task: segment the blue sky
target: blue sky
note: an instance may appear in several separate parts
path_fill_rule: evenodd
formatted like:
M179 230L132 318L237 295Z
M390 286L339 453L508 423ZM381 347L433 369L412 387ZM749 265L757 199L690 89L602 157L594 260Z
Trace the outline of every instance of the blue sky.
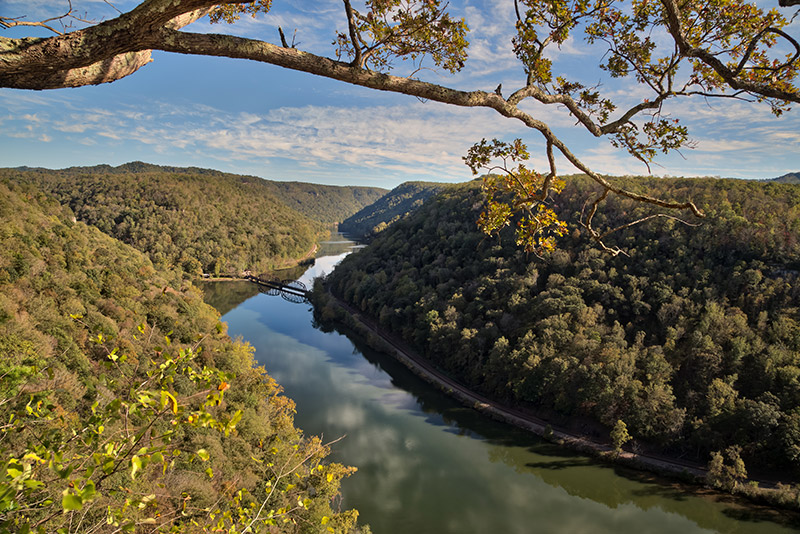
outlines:
M264 64L220 58L191 57L154 52L153 62L126 79L100 86L39 92L0 89L0 166L39 166L53 168L104 163L115 165L137 160L166 165L206 167L278 180L294 180L341 185L370 185L391 188L406 180L465 181L473 177L461 159L469 147L482 138L524 139L529 143L535 167L544 168L543 148L538 134L489 110L465 109L357 87ZM672 102L667 110L684 120L697 147L658 159L652 169L655 175L769 178L800 170L800 109L776 119L764 105L730 101L685 100ZM521 84L523 75L509 45L513 29L513 0L452 0L453 12L465 17L470 28L470 58L464 71L455 75L424 71L418 77L457 88L492 90L501 82L506 96ZM196 23L186 30L234 33L278 43L277 25L290 35L295 28L298 48L332 57L335 31L346 27L341 0L293 1L275 0L271 13L230 26ZM527 110L546 120L583 160L599 172L611 174L647 174L647 167L578 128L563 109L528 106ZM569 41L553 55L557 72L593 85L599 82L623 103L645 96L640 89L623 81L607 79L596 66L602 50L591 50L579 41ZM28 13L31 19L57 12L67 3L60 0L1 0L0 14L12 16ZM73 5L97 19L115 15L103 0L73 0ZM136 1L114 1L119 10L130 10ZM411 70L401 62L393 72L401 75ZM562 163L559 170L567 175L575 170ZM15 38L23 33L6 30L2 35Z

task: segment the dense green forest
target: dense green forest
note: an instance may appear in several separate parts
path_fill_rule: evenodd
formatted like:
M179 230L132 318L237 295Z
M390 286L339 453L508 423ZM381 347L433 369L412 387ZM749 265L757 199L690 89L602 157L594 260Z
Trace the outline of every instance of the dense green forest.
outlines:
M0 532L192 532L252 528L283 532L352 531L357 512L332 510L340 479L352 469L323 461L328 449L316 438L305 437L293 424L294 405L262 368L255 367L250 345L229 340L215 310L207 305L180 270L158 270L144 254L81 222L74 222L72 211L30 185L0 179L0 443Z
M347 257L325 282L333 292L377 319L382 326L402 337L433 362L473 388L507 402L536 407L563 418L588 417L610 429L622 421L641 444L704 461L711 455L733 465L740 456L749 466L800 474L800 187L778 183L704 179L641 179L624 179L626 188L670 198L694 200L709 216L696 228L665 217L607 237L631 256L604 254L574 223L555 251L540 259L516 248L511 227L495 239L477 232L476 223L484 202L477 182L449 187L413 214L391 226L362 251ZM555 199L555 208L566 221L574 221L594 189L591 181L575 176ZM613 227L650 213L652 208L623 198L609 198L595 219L599 226Z
M32 182L70 207L78 219L148 254L153 262L160 266L178 265L188 273L236 274L246 269L260 272L304 256L311 250L319 236L327 232L327 224L351 215L384 191L371 188L340 188L329 186L272 183L259 178L227 174L207 169L162 167L136 162L117 167L101 166L54 170L28 168L0 170L0 178ZM307 217L286 205L302 202L308 212L317 215Z
M340 231L362 239L371 237L386 229L391 224L404 217L422 205L425 200L439 192L445 186L440 183L416 182L406 182L395 188L372 204L365 207L342 222L339 226Z

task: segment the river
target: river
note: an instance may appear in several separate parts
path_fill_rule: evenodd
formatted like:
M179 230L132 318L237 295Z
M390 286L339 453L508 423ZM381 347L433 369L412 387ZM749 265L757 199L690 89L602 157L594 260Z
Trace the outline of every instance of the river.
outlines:
M458 404L390 358L367 348L361 340L336 332L323 332L314 324L311 307L261 293L249 282L224 282L206 285L206 299L223 311L231 337L241 336L256 348L256 358L281 385L297 405L296 425L309 434L322 435L326 441L343 438L332 446L331 460L358 467L358 473L342 482L343 508L358 508L361 522L369 524L375 534L504 533L634 534L661 533L800 533L800 520L794 515L756 507L694 487L680 485L635 471L607 465L557 447L510 426L492 420ZM330 271L354 244L339 237L322 244L316 264L299 278L310 287L312 278Z

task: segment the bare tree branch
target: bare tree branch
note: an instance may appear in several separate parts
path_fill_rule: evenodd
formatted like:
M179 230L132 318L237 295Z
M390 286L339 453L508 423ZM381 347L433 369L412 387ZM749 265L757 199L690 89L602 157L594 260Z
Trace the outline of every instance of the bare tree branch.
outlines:
M282 29L279 25L278 30L281 43L284 48L289 48L286 38Z
M6 29L19 26L36 27L42 27L58 35L62 35L65 33L56 29L49 24L52 22L57 21L61 23L63 29L69 26L64 23L65 18L88 24L94 23L94 21L74 15L74 9L72 5L72 0L67 0L68 5L68 9L64 14L38 21L24 21L24 16L16 17L0 17L0 28Z
M541 201L545 201L547 199L552 181L557 177L557 173L555 157L553 151L553 146L552 142L548 140L546 144L546 151L549 167L549 172L545 177L542 186Z
M599 239L601 240L611 234L631 227L656 218L662 218L660 217L671 219L691 227L697 227L701 225L697 223L692 223L671 215L663 213L659 213L655 214L652 214L630 222L621 225L614 228L610 229L599 235Z
M789 66L797 60L800 56L800 44L792 36L781 30L776 28L768 27L759 32L751 41L737 68L733 71L733 75L738 76L745 67L761 38L768 33L773 33L782 37L790 42L795 48L795 53L793 57L785 62L775 67L766 68L764 67L753 67L753 69L766 70L776 72Z

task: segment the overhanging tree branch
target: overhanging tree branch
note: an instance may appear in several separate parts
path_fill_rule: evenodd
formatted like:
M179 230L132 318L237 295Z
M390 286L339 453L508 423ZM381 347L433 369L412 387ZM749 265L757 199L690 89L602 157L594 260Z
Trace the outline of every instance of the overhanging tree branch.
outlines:
M112 81L131 74L150 61L150 52L154 50L185 54L247 59L305 72L373 89L394 92L463 107L483 107L493 109L503 116L521 121L527 126L540 132L545 140L551 169L541 194L546 199L555 171L554 147L576 167L587 174L605 189L636 200L672 209L691 209L695 215L703 215L692 203L674 203L630 192L615 186L580 161L553 132L546 123L520 110L516 104L529 95L544 103L559 103L565 105L595 136L603 135L628 120L639 111L657 106L661 100L641 103L613 123L600 127L567 95L549 95L531 85L517 92L507 100L494 92L458 90L419 80L371 71L346 63L262 41L229 35L192 33L178 30L206 14L211 8L205 0L189 0L188 5L193 10L184 12L177 8L178 0L150 0L131 12L109 22L50 39L40 39L18 44L16 53L0 53L0 86L33 89L78 86ZM160 9L152 24L146 24L148 9ZM108 49L108 34L114 34L114 46ZM48 76L41 76L48 66L52 71ZM161 27L156 24L166 20Z
M140 45L145 36L159 30L183 28L210 13L214 3L204 0L151 0L142 4L132 11L116 18L87 28L50 38L35 38L13 39L0 37L0 87L40 90L91 85L116 81L133 73L151 61L151 49Z
M555 151L601 186L604 191L671 210L686 210L701 218L703 214L692 202L673 202L626 190L586 166L543 120L520 109L521 102L529 97L543 104L562 106L594 137L610 136L610 141L648 165L658 150L665 152L686 146L688 131L675 120L659 118L663 103L671 97L697 95L768 100L777 114L783 104L800 101L794 82L800 56L800 44L783 29L787 20L749 5L747 14L719 15L690 0L679 5L675 0L663 0L651 6L635 4L633 14L624 11L624 1L587 0L523 0L515 0L516 32L513 50L524 66L525 85L506 99L498 92L466 91L388 73L393 58L430 56L438 65L454 72L460 69L466 56L466 23L449 17L441 0L409 0L396 10L383 4L367 4L368 14L357 13L349 0L343 0L349 35L337 32L337 54L350 55L350 61L340 61L290 48L280 30L282 46L237 36L178 31L210 12L212 20L236 21L238 14L269 10L271 0L214 2L209 0L143 0L135 9L114 19L48 39L0 39L0 86L27 89L45 89L111 82L131 74L151 61L151 51L245 59L317 75L364 87L393 92L462 107L485 107L541 133L546 149L549 171L538 184L538 193L520 195L542 203L557 185ZM615 118L610 115L618 108L611 100L601 96L599 89L554 76L544 48L564 43L580 21L588 43L606 43L608 60L600 66L616 77L630 76L655 94L623 108ZM651 32L661 25L674 39L663 56L656 57ZM782 60L768 58L766 51L778 37L793 45L795 52ZM592 215L582 221L601 245L606 234L592 229ZM689 74L681 90L672 89L677 77L687 66ZM730 27L717 28L721 16Z

